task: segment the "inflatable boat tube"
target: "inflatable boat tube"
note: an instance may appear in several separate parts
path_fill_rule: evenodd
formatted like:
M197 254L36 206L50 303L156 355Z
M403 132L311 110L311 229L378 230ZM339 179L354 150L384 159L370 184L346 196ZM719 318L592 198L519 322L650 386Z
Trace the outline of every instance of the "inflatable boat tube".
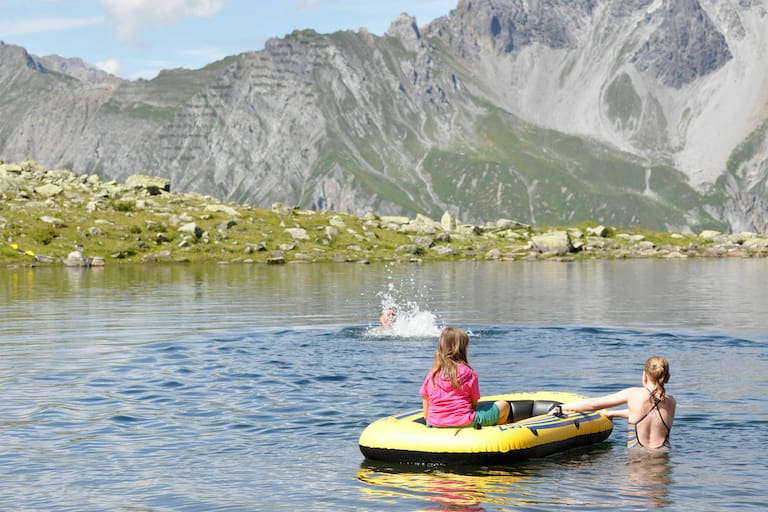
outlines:
M427 427L422 409L380 419L368 425L360 435L359 446L362 453L368 459L381 461L403 463L481 465L506 464L528 459L542 457L572 448L605 441L612 432L613 422L601 412L578 413L573 412L557 417L546 413L554 405L584 398L576 394L557 392L534 392L481 397L481 403L505 400L510 403L510 423L477 429L471 427L449 428Z

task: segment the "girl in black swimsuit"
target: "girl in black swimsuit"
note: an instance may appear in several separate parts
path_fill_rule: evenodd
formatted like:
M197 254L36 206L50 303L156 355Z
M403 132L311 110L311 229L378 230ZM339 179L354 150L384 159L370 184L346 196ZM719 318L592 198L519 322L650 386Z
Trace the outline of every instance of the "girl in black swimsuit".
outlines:
M610 407L627 404L627 409L619 411L602 411L607 417L639 418L632 422L628 422L628 447L663 448L670 448L671 444L669 439L677 403L674 398L666 394L665 386L670 377L668 361L664 357L654 356L646 361L643 373L643 387L628 388L613 394L595 398L588 398L560 405L559 409L583 412L606 409ZM641 428L644 432L645 445L640 440L641 435L637 427L644 421L651 423L645 428ZM659 442L658 446L648 446L649 442ZM658 419L657 421L652 414L655 409Z
M649 392L655 401L652 407L637 421L633 423L629 422L627 423L628 429L628 442L627 446L630 448L639 447L644 447L638 438L637 425L643 421L653 410L656 410L663 425L667 429L667 433L663 443L659 448L671 448L671 444L669 438L671 431L671 427L667 425L658 406L663 399L654 398L653 392L649 390Z

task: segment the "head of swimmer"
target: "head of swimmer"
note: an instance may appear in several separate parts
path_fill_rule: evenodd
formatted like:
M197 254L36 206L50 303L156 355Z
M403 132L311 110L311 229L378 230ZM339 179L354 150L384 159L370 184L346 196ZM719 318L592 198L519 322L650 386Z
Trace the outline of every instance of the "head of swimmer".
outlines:
M386 328L392 327L395 320L395 311L391 308L388 307L383 309L379 318L381 325Z

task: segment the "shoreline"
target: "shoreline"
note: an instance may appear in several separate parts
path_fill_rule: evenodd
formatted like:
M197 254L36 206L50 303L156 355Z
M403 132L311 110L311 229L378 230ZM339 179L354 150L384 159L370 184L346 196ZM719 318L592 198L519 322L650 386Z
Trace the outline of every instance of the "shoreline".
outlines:
M588 221L569 227L534 227L506 218L480 225L464 224L447 211L439 221L419 214L414 218L368 213L361 217L336 212L307 210L276 203L270 208L259 208L244 204L224 202L203 194L171 192L168 179L141 175L128 176L125 183L104 182L96 175L80 175L68 170L49 170L30 160L18 164L0 163L0 265L15 267L54 266L97 267L106 265L205 262L223 264L276 264L335 262L365 264L374 262L471 261L574 261L592 259L764 258L768 256L768 236L755 233L730 234L707 230L700 233L665 232L611 227Z

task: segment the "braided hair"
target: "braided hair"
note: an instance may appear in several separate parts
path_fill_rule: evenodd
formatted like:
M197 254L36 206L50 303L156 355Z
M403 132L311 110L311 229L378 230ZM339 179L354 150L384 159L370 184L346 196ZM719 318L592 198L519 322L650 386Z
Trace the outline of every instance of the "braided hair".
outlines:
M666 358L659 356L653 356L648 358L645 364L644 370L648 377L656 386L651 394L652 398L659 400L663 400L666 395L666 391L664 385L668 382L670 377L669 368L669 363Z

